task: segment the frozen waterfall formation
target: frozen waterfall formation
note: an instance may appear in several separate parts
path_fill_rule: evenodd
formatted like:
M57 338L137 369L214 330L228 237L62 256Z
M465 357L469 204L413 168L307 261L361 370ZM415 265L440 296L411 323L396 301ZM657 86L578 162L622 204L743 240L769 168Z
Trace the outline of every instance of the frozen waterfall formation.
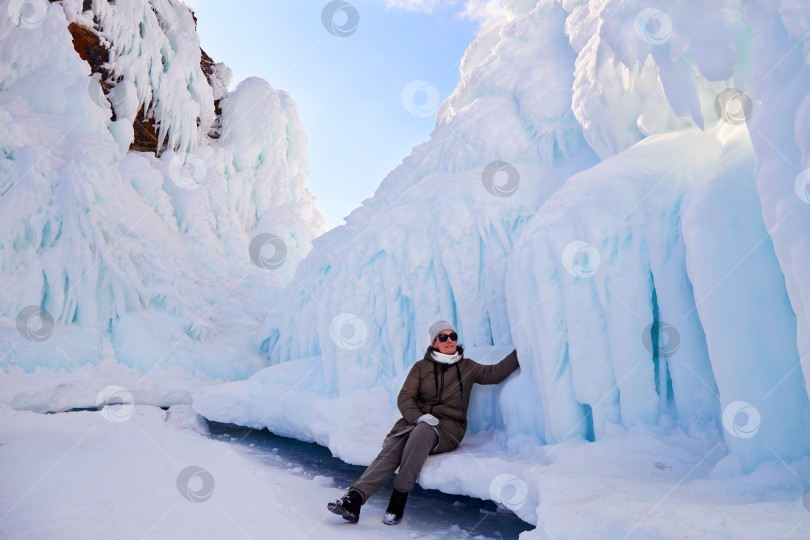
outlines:
M79 333L66 334L59 352L22 344L5 355L4 362L31 370L36 365L98 363L104 336L111 335L118 361L146 372L176 365L193 377L242 378L267 364L256 355L251 333L260 325L269 298L291 278L298 261L311 249L311 239L323 232L323 221L303 181L307 168L307 144L292 98L257 78L246 79L229 93L230 70L202 53L193 13L178 0L9 1L3 2L0 23L0 294L0 314L13 319L41 308L57 334L78 326Z
M506 1L508 16L487 24L463 57L461 84L437 111L435 132L384 179L376 194L347 218L347 223L315 240L313 252L298 266L294 284L267 319L263 349L274 364L300 361L308 376L294 388L332 399L352 400L361 389L384 388L393 404L403 374L427 345L424 329L438 317L451 317L468 347L517 347L521 358L519 393L501 393L494 422L509 438L526 433L544 444L576 439L599 440L610 426L648 426L721 435L737 468L749 472L765 461L794 461L810 453L805 374L810 373L809 268L810 52L810 7L800 1L665 3L633 1ZM340 450L339 436L320 415L305 419L285 404L262 414L248 408L224 417L250 425L277 425ZM199 393L198 410L215 416L216 389ZM268 393L275 383L270 373L256 381ZM471 423L472 432L487 425Z

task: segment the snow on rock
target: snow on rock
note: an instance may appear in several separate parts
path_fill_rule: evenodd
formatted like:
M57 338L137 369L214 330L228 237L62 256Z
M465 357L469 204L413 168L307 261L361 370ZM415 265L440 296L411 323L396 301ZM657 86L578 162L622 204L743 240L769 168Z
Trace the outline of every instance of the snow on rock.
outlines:
M214 120L213 91L200 67L200 45L191 11L181 2L173 0L130 0L110 3L106 0L93 0L93 12L98 21L101 36L110 43L110 62L113 74L133 83L137 92L137 102L148 110L159 126L158 147L166 140L170 149L188 152L200 143L208 132Z

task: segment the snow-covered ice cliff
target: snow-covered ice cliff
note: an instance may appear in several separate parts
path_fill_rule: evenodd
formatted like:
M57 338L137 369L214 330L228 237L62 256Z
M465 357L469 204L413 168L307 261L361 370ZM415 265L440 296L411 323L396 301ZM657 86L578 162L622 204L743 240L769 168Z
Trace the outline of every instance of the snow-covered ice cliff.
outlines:
M184 377L242 378L266 365L251 338L271 297L290 279L297 263L311 248L311 239L323 232L323 221L303 180L307 169L307 144L292 97L258 78L247 79L229 93L230 71L224 64L214 64L201 50L192 11L177 0L3 2L0 27L0 315L11 320L3 325L4 364L30 372L43 365L71 370L108 358L102 343L110 338L117 363L148 373L152 368ZM57 339L36 339L36 333L56 333ZM26 335L35 339L20 339L16 326ZM74 339L58 339L67 331Z

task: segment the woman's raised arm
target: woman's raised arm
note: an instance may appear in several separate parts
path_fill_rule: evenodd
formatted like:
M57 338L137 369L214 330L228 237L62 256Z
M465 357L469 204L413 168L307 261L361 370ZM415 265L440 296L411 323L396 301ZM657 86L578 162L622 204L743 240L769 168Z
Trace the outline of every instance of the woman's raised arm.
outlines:
M474 366L474 382L481 384L497 384L503 381L509 375L513 372L518 369L519 365L516 350L514 350L510 353L498 363L493 365L484 365L473 362Z

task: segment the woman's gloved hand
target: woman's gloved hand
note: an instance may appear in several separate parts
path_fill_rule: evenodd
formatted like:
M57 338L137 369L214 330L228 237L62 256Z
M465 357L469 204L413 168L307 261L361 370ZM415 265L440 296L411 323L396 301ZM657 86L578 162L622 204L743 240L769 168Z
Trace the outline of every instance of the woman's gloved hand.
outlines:
M426 423L432 426L435 426L439 424L439 420L434 415L427 413L429 414L424 414L417 419L416 424L422 423Z

